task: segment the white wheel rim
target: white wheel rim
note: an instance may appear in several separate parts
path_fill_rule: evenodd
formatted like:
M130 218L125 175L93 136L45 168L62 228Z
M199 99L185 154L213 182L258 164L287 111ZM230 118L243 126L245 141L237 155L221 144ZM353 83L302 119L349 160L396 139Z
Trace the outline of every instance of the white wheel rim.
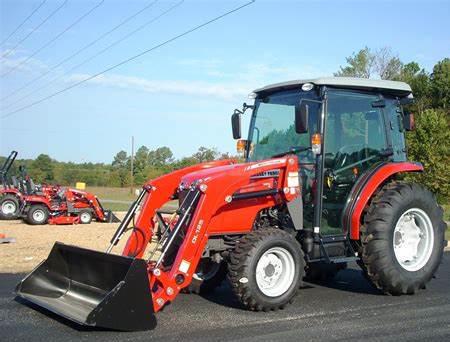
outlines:
M86 213L82 213L80 216L80 218L81 222L85 223L89 222L89 221L91 217L91 215L90 214L85 212Z
M12 201L11 200L7 200L3 202L1 207L2 213L6 215L10 215L15 213L17 208L16 204Z
M295 274L295 265L294 260L290 252L283 248L279 247L273 247L265 252L258 261L256 269L256 282L259 289L263 294L269 297L278 297L285 293L293 283Z
M432 223L428 215L423 210L416 208L411 208L402 214L398 221L394 230L393 240L393 244L395 256L399 264L406 270L412 272L417 271L424 267L428 261L432 253L434 244L434 233Z
M45 214L43 210L37 209L39 210L35 210L32 215L33 219L37 222L42 222L44 220L45 216Z

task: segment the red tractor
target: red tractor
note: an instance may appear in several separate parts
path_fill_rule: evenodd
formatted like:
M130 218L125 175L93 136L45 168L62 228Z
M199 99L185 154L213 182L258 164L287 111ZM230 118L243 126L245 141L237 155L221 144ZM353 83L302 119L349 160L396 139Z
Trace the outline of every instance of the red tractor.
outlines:
M109 210L104 210L98 198L94 195L88 192L78 190L69 188L62 188L54 195L43 196L41 195L29 195L24 198L24 207L22 213L23 219L28 223L32 225L51 224L89 224L94 219L100 222L119 222L116 216Z
M35 185L30 177L28 176L24 166L19 166L19 176L13 176L8 179L8 173L17 156L18 152L12 151L8 158L5 161L0 171L0 176L2 185L2 189L0 189L0 219L4 220L15 219L19 217L24 206L26 197L29 196L37 196L52 197L59 191L60 187L51 185Z
M424 288L437 271L445 247L443 213L433 194L421 185L400 180L403 173L424 171L421 164L407 161L404 134L413 128L413 116L401 107L412 100L411 87L401 82L348 78L321 78L287 82L268 86L255 91L255 103L235 112L232 117L233 137L241 138L241 117L248 108L252 111L248 139L239 143L245 154L245 163L226 160L200 164L173 172L148 182L118 228L106 253L56 243L47 259L17 285L16 293L26 300L82 325L124 330L153 329L156 325L155 314L175 299L179 292L195 285L199 291L210 291L227 276L233 290L243 307L257 311L278 310L292 302L305 276L334 274L351 261L356 261L370 281L384 293L394 295L413 294ZM159 209L171 199L178 199L180 205L168 222ZM121 255L113 255L111 251L132 223L132 232Z

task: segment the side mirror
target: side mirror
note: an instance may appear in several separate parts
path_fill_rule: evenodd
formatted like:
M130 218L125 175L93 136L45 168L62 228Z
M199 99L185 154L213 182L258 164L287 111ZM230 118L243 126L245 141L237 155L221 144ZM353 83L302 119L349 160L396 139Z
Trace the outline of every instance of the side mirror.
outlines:
M301 134L306 133L308 132L309 110L309 105L303 102L299 105L295 106L295 127L296 133Z
M241 137L241 121L240 114L235 112L231 117L232 131L233 135L233 139L240 139Z
M415 126L414 114L410 112L404 112L403 121L403 126L406 131L410 131L414 130Z

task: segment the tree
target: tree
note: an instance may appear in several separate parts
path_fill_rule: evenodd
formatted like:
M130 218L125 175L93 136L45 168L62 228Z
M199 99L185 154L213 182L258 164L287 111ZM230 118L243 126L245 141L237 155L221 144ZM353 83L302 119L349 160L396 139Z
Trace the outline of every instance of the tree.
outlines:
M365 47L366 48L362 49L357 53L353 53L352 56L346 57L346 60L348 65L344 67L340 66L340 70L333 75L343 77L353 77L370 78L373 71L374 63L374 57L369 48Z
M173 162L173 154L169 147L164 146L159 148L158 148L149 152L148 157L149 165L156 167L159 167L164 166L172 162Z
M424 165L425 172L413 176L417 180L438 195L438 199L442 202L450 198L450 184L447 177L450 173L450 131L445 112L438 110L427 109L421 114L416 116L416 129L407 134L408 155L410 160L419 161Z
M52 159L48 155L44 154L40 154L33 162L31 165L30 172L31 175L36 182L43 182L48 183L54 181L53 163Z
M196 153L193 154L192 157L194 159L199 163L210 161L214 160L219 154L217 150L213 148L213 149L201 146Z
M432 75L431 76L431 91L432 89L433 102L436 107L441 107L445 109L450 109L450 58L445 58L434 66Z
M430 75L423 68L421 69L418 63L414 62L410 62L402 66L400 73L394 80L402 81L407 83L411 86L414 96L415 102L414 100L413 111L421 113L426 109L431 107L431 100L430 96L431 92Z
M366 47L358 52L351 55L353 56L346 57L347 66L340 66L340 70L333 75L343 77L352 77L369 78L375 75L382 79L393 79L399 75L402 67L402 63L398 57L392 53L391 49L386 46L375 51L373 51L367 47Z
M121 187L123 187L129 184L130 182L130 176L128 170L128 163L130 162L130 158L127 155L126 151L122 150L116 154L112 163L113 173L112 177L113 179L117 179Z
M395 78L400 74L402 67L402 63L398 56L394 56L391 49L387 47L384 47L380 49L373 53L374 63L374 68L380 78L384 80L391 80Z
M142 146L140 147L139 147L135 155L134 163L134 167L137 173L142 171L148 166L149 162L149 150L146 146Z
M127 155L127 152L122 150L123 151L118 152L114 158L112 164L113 167L116 168L122 168L126 167L129 159Z

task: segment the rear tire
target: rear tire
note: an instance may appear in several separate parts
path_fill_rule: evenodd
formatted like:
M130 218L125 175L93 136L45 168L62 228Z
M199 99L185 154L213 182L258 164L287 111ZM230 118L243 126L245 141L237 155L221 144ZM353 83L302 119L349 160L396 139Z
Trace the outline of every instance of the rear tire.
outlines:
M305 265L304 255L299 244L292 235L279 229L271 228L264 228L253 232L243 237L230 255L230 260L228 265L230 282L234 292L241 303L250 310L259 311L277 310L283 308L292 301L302 283Z
M418 184L392 182L384 186L373 199L364 218L364 224L361 228L362 255L363 269L367 276L376 287L385 293L393 295L412 294L425 287L435 273L441 261L445 244L444 235L446 225L443 221L443 210L437 203L432 193Z
M20 202L18 198L14 195L10 194L4 194L0 199L0 219L3 220L10 220L15 219L19 216L20 210Z
M32 225L43 225L47 223L48 222L49 214L48 208L43 205L38 204L34 205L31 205L27 213L27 223L28 223Z

